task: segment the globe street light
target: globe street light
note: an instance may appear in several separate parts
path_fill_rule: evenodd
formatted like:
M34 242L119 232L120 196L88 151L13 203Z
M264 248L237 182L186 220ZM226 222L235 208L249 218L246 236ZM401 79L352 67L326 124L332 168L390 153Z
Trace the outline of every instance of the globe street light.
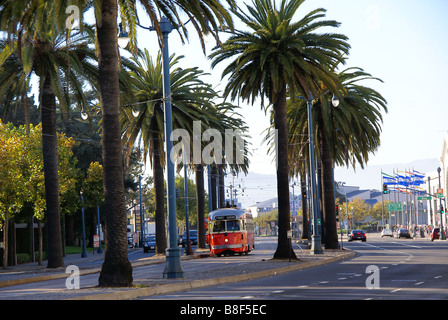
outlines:
M307 102L308 123L309 145L309 155L311 186L312 207L313 213L313 225L312 223L313 230L311 250L311 254L322 254L323 250L321 242L321 238L319 230L318 221L318 197L316 185L316 177L314 153L314 138L312 120L312 96Z
M166 264L163 273L164 278L183 278L184 274L181 264L180 250L178 246L177 233L177 225L175 194L175 187L174 164L170 157L173 146L173 142L171 138L172 128L172 112L171 101L170 78L169 60L168 39L169 33L173 30L173 26L166 17L161 17L160 26L163 38L162 58L163 70L163 95L164 105L165 127L165 141L167 173L167 194L168 230L169 246L166 250Z
M166 264L163 273L163 278L184 278L184 273L181 266L181 261L180 250L178 246L177 233L177 224L175 194L174 164L170 156L173 148L173 142L171 138L172 132L172 113L171 100L170 77L169 59L168 38L169 34L174 28L171 23L166 17L162 17L159 23L163 38L162 59L163 94L165 125L165 153L167 169L167 202L168 224L168 247L166 250ZM142 28L152 31L156 31L154 27L145 27L138 24ZM126 39L126 33L120 30L120 35Z
M85 224L84 205L84 199L82 191L81 192L82 210L82 252L81 256L82 258L86 258L87 257L86 248L86 243L85 239L86 235L85 230Z
M443 221L442 204L442 198L439 198L439 200L440 206L439 204L440 210L440 238L441 240L445 240L445 233L443 227ZM441 179L440 175L441 169L440 167L437 168L439 183L439 190L441 187Z
M318 193L316 185L316 177L314 153L314 138L312 120L312 104L313 98L310 92L310 97L307 101L308 126L309 144L309 158L311 187L312 209L313 213L313 217L312 232L313 230L311 249L311 254L322 254L323 250L321 242L321 238L319 230L318 219L319 211L318 206L319 204ZM333 107L338 107L340 101L334 94L332 98L332 103ZM306 100L305 98L300 96L299 99Z

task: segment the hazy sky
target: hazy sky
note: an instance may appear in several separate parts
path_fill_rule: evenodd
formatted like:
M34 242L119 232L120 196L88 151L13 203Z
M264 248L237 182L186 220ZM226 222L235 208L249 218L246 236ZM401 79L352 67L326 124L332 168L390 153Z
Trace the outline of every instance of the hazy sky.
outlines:
M346 67L359 67L385 82L366 82L366 84L378 90L388 101L388 113L384 115L383 129L380 148L370 158L369 165L377 165L397 163L407 163L417 160L440 157L443 136L448 126L448 103L446 74L448 74L448 20L445 16L448 12L448 1L440 0L374 0L370 1L342 0L307 0L298 12L298 18L316 8L327 8L327 19L333 19L341 22L340 28L330 30L348 36L351 49ZM272 162L272 157L266 154L266 146L262 144L263 132L269 124L268 118L258 105L241 104L241 113L250 128L253 155L251 159L250 171L262 174L275 174L275 166ZM182 45L177 34L173 31L170 36L169 45L170 53L186 55L183 63L185 67L198 66L205 71L212 74L207 80L223 90L226 81L221 81L221 73L225 63L210 71L210 61L205 58L199 44L194 29L190 26L190 42ZM157 53L158 47L154 33L139 29L139 46L148 48L151 52ZM272 196L276 196L275 183L258 178L260 183L272 190ZM260 193L254 189L253 194L248 190L246 194L254 201ZM214 45L214 41L207 44L207 55ZM238 181L254 184L241 176ZM244 27L236 21L237 27ZM140 19L145 22L143 15Z

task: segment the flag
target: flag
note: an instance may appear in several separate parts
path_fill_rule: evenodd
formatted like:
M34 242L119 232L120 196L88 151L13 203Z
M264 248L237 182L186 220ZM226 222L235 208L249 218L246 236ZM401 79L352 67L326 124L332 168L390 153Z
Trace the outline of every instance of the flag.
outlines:
M390 178L394 178L394 176L387 174L381 171L381 173L383 176L384 179L384 176Z
M424 173L421 173L415 170L413 170L414 176L417 178L422 179L426 176L425 175Z
M383 181L383 184L390 185L396 185L397 183L396 178L394 176L387 174L383 172L381 172Z

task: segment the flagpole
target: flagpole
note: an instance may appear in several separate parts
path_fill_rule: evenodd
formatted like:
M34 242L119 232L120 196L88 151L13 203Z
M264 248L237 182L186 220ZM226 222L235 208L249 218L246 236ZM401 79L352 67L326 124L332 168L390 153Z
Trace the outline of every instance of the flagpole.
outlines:
M398 182L396 181L395 187L394 198L394 202L397 202L397 196ZM398 217L399 211L395 211L394 213L395 217L395 225L399 224L398 223ZM393 168L393 174L395 178L395 171Z
M383 218L384 212L384 197L383 199L384 191L383 176L382 167L381 169L381 186L383 189L382 193L381 191L382 197L382 231L384 228L384 222Z

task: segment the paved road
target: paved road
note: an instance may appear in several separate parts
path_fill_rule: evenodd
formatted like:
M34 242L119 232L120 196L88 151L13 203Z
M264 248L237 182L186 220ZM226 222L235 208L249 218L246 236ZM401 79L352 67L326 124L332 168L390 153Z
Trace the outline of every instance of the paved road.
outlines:
M437 241L431 242L426 238L406 239L382 238L370 235L367 242L344 242L344 246L356 251L358 255L352 259L266 278L232 284L224 284L168 295L147 297L141 299L172 299L177 300L190 299L208 300L211 298L229 300L233 299L290 300L294 299L313 300L317 299L342 300L423 300L427 299L436 300L448 300L448 241Z
M211 270L223 268L223 272L231 272L226 275L233 275L231 270L238 269L243 269L239 266L271 259L274 251L277 245L275 237L261 239L257 237L256 250L246 256L234 256L215 258L197 259L182 261L182 267L186 275L193 279L196 274L206 274ZM83 291L75 290L70 291L66 290L66 277L58 278L59 279L9 286L0 288L0 300L7 299L15 300L20 299L32 300L39 299L66 299L81 293ZM134 285L148 285L168 283L171 280L162 279L165 263L157 263L133 268ZM97 259L94 259L91 255L89 260L77 259L76 262L71 262L81 269L97 268L99 272L103 260L98 254ZM97 286L99 274L98 271L90 274L82 275L79 282L80 289L90 289ZM130 250L128 259L134 263L142 263L149 262L153 254L149 253L145 253L141 250ZM113 292L113 289L101 289L102 293L106 293ZM18 276L36 276L41 274L31 275L18 273ZM6 280L7 274L3 273L0 279ZM299 246L295 245L295 249L299 251L301 250ZM66 275L63 271L61 275Z

